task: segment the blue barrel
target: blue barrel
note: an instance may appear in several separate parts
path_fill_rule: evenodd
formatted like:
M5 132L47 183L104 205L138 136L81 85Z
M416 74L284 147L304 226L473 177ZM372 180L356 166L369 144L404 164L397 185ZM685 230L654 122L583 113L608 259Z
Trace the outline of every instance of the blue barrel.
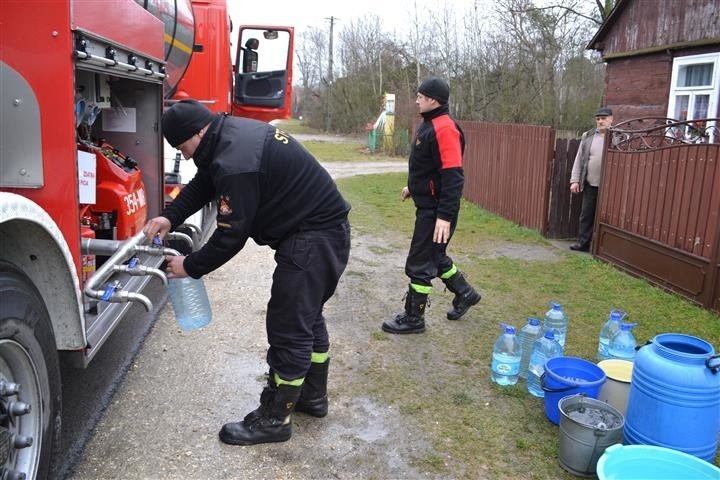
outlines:
M659 334L647 345L637 352L632 374L624 432L625 443L660 446L681 451L710 462L715 458L718 446L718 435L720 428L720 363L711 344L700 338L678 333Z

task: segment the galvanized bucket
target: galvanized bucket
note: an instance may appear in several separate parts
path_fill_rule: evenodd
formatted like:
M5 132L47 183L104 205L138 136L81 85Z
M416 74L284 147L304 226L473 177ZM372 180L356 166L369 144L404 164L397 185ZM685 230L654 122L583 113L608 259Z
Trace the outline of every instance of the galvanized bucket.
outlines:
M560 425L559 462L562 468L578 476L590 477L595 476L597 463L607 447L622 442L624 416L614 407L604 402L580 394L563 397L559 402L558 406L561 414Z

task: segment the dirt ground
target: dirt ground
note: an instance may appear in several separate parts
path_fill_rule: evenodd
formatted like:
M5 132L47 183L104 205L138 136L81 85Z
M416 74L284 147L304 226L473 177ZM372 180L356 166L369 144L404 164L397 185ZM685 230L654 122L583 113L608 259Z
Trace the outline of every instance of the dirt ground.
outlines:
M264 380L266 343L264 317L274 265L271 249L250 243L233 260L205 278L213 309L213 321L208 327L191 333L182 332L176 325L170 304L166 306L87 446L82 460L72 478L79 479L396 479L440 479L419 469L417 461L432 449L422 430L394 408L354 389L370 360L380 357L389 364L402 361L403 354L422 341L422 336L397 336L383 342L372 341L379 331L382 320L401 308L403 291L407 281L402 272L409 239L380 232L374 235L353 234L350 262L335 294L324 310L331 338L330 414L322 419L294 414L293 436L288 442L244 447L223 445L216 436L224 422L237 420L256 407ZM551 260L555 255L553 247L514 247L505 245L476 252L481 256L532 256ZM443 314L451 296L440 292L440 305L427 311L428 328L449 328ZM360 165L327 164L334 176L356 173L375 173L379 167L373 163L370 171ZM431 350L424 353L425 370L441 370L445 359L433 356ZM406 165L404 161L383 168L401 171Z

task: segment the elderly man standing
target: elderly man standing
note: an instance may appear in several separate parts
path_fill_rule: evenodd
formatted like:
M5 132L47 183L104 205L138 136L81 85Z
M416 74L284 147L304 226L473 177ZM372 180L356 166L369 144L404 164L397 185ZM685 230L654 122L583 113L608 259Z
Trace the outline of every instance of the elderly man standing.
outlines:
M572 244L569 248L576 251L589 251L592 239L597 200L598 188L600 184L602 161L607 129L613 124L613 113L610 108L602 107L595 113L596 128L585 132L582 136L580 145L574 163L570 180L570 191L575 194L582 192L583 194L577 243Z

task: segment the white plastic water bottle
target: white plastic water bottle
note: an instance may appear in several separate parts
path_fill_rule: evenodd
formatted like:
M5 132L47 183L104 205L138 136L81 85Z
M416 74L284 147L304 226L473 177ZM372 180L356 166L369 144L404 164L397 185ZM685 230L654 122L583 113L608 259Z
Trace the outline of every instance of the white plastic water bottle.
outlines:
M189 277L168 279L168 293L175 315L177 324L182 330L191 331L205 326L209 324L212 318L212 312L206 290L204 284L201 279L196 279Z
M543 331L540 320L534 317L529 317L528 322L521 330L518 335L518 338L522 346L522 354L520 366L519 377L523 379L527 378L530 357L535 341L542 336Z
M541 380L546 362L552 358L558 357L563 355L563 348L555 339L554 330L546 330L544 336L535 341L530 358L528 375L527 380L527 388L528 392L537 397L544 397L544 392L542 389Z
M634 361L636 351L635 349L637 344L634 336L632 330L637 324L622 323L619 331L609 343L609 350L610 358L623 360Z
M565 345L568 319L559 303L550 301L551 309L546 312L544 319L544 330L553 330L555 335L555 339L564 349Z
M597 359L600 361L605 360L610 358L609 348L610 342L615 335L620 331L621 321L626 316L626 312L614 309L610 313L608 319L601 329L599 336L598 350Z
M515 327L510 325L503 325L504 333L500 335L494 345L492 357L492 380L496 383L503 386L512 385L516 384L518 380L521 356L522 356L522 347L516 336Z

